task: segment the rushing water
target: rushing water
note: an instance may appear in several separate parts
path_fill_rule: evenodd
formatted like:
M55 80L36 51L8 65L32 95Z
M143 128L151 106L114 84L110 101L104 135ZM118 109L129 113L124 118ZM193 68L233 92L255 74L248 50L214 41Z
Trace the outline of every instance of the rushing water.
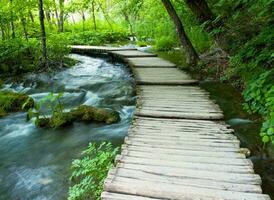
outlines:
M89 142L110 141L117 145L121 143L127 132L135 106L135 93L133 85L134 83L129 71L124 65L109 63L106 59L98 58L94 58L73 54L72 57L80 62L74 67L50 74L46 74L26 75L20 78L5 80L5 89L24 93L28 94L37 101L52 92L56 93L60 92L64 92L64 96L62 99L66 109L70 109L79 105L83 104L112 109L119 111L121 118L121 122L112 125L75 123L73 126L58 130L53 130L36 128L32 122L26 122L26 113L14 113L0 120L0 200L27 200L31 199L42 200L58 200L66 198L69 185L70 165L73 159L79 158L82 150L86 148Z

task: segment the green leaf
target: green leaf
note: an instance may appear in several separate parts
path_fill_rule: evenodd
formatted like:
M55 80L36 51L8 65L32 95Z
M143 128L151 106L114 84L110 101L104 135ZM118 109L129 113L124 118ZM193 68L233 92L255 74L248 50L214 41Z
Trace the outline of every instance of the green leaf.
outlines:
M265 135L262 139L263 143L268 143L270 140L269 136Z
M272 127L271 129L270 127L267 131L267 135L271 136L272 135L274 134L274 128Z

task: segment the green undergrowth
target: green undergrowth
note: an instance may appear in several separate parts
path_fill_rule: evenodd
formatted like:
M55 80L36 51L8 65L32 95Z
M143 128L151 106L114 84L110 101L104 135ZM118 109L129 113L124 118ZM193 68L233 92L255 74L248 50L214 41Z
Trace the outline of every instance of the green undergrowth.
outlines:
M0 41L0 74L12 75L16 75L28 72L34 72L44 70L41 66L41 47L40 40L36 38L31 38L27 41L21 38L12 39L3 41ZM64 38L59 34L49 34L47 40L48 52L49 68L54 69L66 66L70 66L74 64L67 56L70 52L70 48L68 46L68 39Z
M124 43L129 41L128 34L125 32L105 31L101 32L91 31L84 31L82 32L67 32L60 34L64 38L66 38L69 44L74 45L99 45Z
M72 174L70 178L72 185L69 189L69 195L68 200L84 200L88 199L95 200L101 200L100 196L103 190L104 181L107 176L108 172L114 165L115 157L119 151L119 148L114 148L111 143L104 142L99 145L90 143L87 149L82 152L82 158L73 161L71 168Z

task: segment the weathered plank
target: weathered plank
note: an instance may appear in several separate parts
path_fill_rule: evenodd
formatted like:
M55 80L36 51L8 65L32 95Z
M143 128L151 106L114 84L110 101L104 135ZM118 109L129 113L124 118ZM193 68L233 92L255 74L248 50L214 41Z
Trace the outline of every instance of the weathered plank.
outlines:
M136 50L124 50L120 51L118 50L116 51L110 51L109 53L115 56L117 56L121 58L125 58L140 57L154 57L158 56L156 54L144 52Z
M79 45L73 45L69 47L73 48L71 49L74 50L82 50L87 52L90 51L104 52L117 51L121 51L136 50L136 48L126 47L120 47L104 46L95 46Z
M160 58L156 57L147 57L143 58L125 58L125 60L131 67L135 67L137 68L141 67L146 68L146 67L151 68L175 68L176 66L176 65L170 62Z
M199 170L214 171L218 172L239 173L244 173L242 174L250 173L254 173L254 171L251 165L241 165L243 166L235 165L229 165L222 163L218 164L214 163L200 163L198 164L194 162L189 162L186 160L179 160L173 161L167 160L166 159L164 163L163 160L146 158L123 156L119 155L116 157L116 161L120 164L117 165L125 163L130 164L141 165L158 167L168 167L173 168L188 169Z
M155 198L150 198L138 196L132 195L121 194L117 193L103 192L101 196L102 200L159 200Z
M196 80L191 79L191 77L183 72L175 68L161 68L161 71L157 68L134 68L133 72L135 75L136 80L138 85L184 85L195 84L199 82Z
M172 171L173 173L183 171L188 169L185 169L161 166L149 166L143 165L122 163L118 165L116 170L110 171L110 175L114 177L119 179L128 178L144 180L148 181L152 180L165 183L174 183L179 185L192 186L204 188L209 188L223 190L227 190L243 192L248 192L261 193L262 191L259 185L246 183L243 184L239 183L233 183L220 180L215 180L213 176L209 179L205 179L201 177L195 178L187 176L182 177L178 176L174 176L166 171ZM155 171L151 172L151 168L155 169ZM196 171L199 173L199 170Z
M191 86L193 87L179 86L174 87L171 90L170 87L162 86L139 86L141 93L137 101L138 108L135 114L138 116L148 117L167 118L195 119L211 119L218 120L223 118L222 112L217 105L212 103L208 96L202 94L202 90L197 87ZM201 95L198 97L194 95L185 93L184 91L186 88L189 90L201 91ZM152 93L152 87L155 90ZM157 101L160 100L160 103Z
M105 184L105 190L110 192L114 192L133 195L148 197L155 198L159 198L173 200L189 200L193 199L214 200L226 199L235 200L270 200L269 196L257 193L241 192L230 191L214 189L196 187L192 186L188 186L166 183L161 183L157 181L150 180L150 181L141 180L128 178L127 181L121 181L113 179L114 180L107 180Z

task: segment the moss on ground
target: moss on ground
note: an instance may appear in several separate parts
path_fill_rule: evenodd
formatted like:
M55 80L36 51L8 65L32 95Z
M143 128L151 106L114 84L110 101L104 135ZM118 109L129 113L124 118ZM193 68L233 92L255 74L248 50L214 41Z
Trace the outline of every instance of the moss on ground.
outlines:
M30 97L28 95L17 93L12 92L8 92L0 91L0 117L12 112L26 111L34 106L34 100Z
M74 109L69 112L56 112L49 118L41 118L36 119L36 124L38 127L55 128L53 129L64 127L71 125L76 121L80 122L84 122L88 123L93 122L97 122L109 124L116 123L120 121L120 117L118 112L100 108L96 108L91 106L83 105L82 105Z

